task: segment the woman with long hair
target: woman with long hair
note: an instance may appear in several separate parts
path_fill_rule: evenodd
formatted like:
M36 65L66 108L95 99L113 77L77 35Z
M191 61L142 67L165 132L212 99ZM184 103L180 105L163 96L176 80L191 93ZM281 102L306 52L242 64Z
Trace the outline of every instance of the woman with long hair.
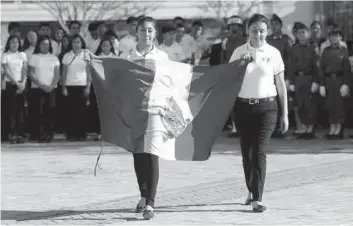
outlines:
M65 109L71 113L66 115L67 117L67 129L66 134L68 140L79 140L81 141L86 140L87 108L87 101L89 97L91 84L90 68L84 59L83 50L87 47L83 39L80 35L74 35L64 56L62 62L62 93L66 98L67 105Z
M147 153L133 153L135 171L140 192L141 198L136 208L136 212L143 212L143 217L146 219L150 219L154 217L154 203L156 195L159 177L159 165L158 156ZM121 56L122 58L130 60L149 59L168 59L168 55L162 51L156 48L156 46L152 43L156 36L156 23L154 19L150 17L143 17L138 21L137 30L137 40L138 38L136 48L128 52L124 52ZM161 125L161 119L159 115L154 115L151 119L150 123L156 126ZM163 136L163 135L154 134L150 136ZM151 150L153 149L152 144L149 144Z
M25 53L21 51L21 41L19 37L15 35L11 35L7 40L4 52L2 56L1 63L4 70L6 86L6 89L4 93L4 97L6 100L7 106L6 106L9 119L9 140L11 144L18 143L24 143L24 97L23 93L25 89L26 85L27 73L27 57Z
M33 122L31 138L36 139L40 142L51 142L54 136L54 124L55 120L54 113L56 87L60 77L60 63L58 57L53 54L50 37L46 36L40 36L34 52L29 62L29 76L32 82L31 85L30 94L33 113L31 120Z

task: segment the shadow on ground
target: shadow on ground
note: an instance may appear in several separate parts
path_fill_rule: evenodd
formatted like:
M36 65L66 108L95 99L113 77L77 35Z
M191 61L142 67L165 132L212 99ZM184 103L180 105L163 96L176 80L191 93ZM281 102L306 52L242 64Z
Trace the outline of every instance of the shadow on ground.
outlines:
M140 214L136 213L134 209L128 208L124 209L113 209L91 210L76 211L72 210L63 210L41 211L27 211L5 210L1 210L1 220L21 221L44 220L51 220L54 218L60 217L60 219L54 219L58 221L73 220L76 220L71 217L79 215L85 214L85 217L78 219L83 221L88 220L107 220L107 216L103 214L116 214L110 219L114 220L133 221L138 221L143 220ZM188 205L166 206L160 206L155 209L156 213L192 212L246 212L244 213L253 212L249 209L244 209L244 207L249 208L240 203L223 203L219 204L200 204ZM234 204L235 208L233 209L208 209L196 209L201 207L224 206L229 206ZM99 214L102 214L102 217L99 217ZM122 216L122 214L127 215L129 216ZM238 208L242 206L241 210Z

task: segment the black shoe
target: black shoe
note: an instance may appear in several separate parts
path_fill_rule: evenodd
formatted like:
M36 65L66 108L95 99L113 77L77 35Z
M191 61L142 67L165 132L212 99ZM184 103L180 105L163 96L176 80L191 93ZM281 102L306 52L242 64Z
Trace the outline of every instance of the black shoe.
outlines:
M52 136L47 136L46 138L46 142L49 143L51 143L54 137L51 135Z
M46 136L42 136L38 139L38 143L43 143L47 142L47 137Z
M353 138L353 135L349 135L349 138Z
M154 218L154 214L153 210L144 210L143 213L143 217L145 220L149 220L153 218Z
M297 135L296 139L307 139L307 133L300 133L302 134Z
M253 211L256 212L263 212L267 210L267 207L263 205L259 205L259 204L255 206L253 206Z
M9 139L9 143L12 144L16 144L17 140L18 139L14 136L10 136Z
M315 133L313 130L312 132L308 133L306 133L305 139L310 140L315 139L316 138Z

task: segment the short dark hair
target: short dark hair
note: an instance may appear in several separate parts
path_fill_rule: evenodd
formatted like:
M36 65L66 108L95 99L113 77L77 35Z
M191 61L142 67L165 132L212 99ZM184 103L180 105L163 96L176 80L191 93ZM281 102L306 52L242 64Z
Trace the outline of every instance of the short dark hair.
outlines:
M185 28L185 25L180 23L178 25L177 23L175 27L178 28Z
M81 46L82 44L81 48L84 49L86 49L86 44L82 36L78 34L77 34L73 36L72 36L69 44L68 47L65 52L67 53L68 52L72 50L72 43L74 39L79 38L81 42Z
M330 32L329 35L330 36L334 35L338 35L342 37L343 37L343 33L341 29L338 27L333 28Z
M91 32L97 30L97 26L98 28L97 23L98 22L93 22L89 23L88 27L88 31Z
M310 28L311 28L315 25L317 24L318 25L321 27L321 23L319 21L315 20L311 23Z
M17 22L10 22L8 26L8 32L9 32L14 29L16 28L20 28L20 24Z
M173 21L174 22L178 20L182 21L184 24L185 20L181 17L178 16L174 18Z
M49 27L50 28L51 27L49 23L45 22L41 22L39 25L39 29L43 27Z
M68 25L69 30L70 29L72 25L77 24L81 27L81 23L79 21L75 20L74 21L70 21Z
M197 20L192 23L192 27L196 26L203 27L203 24L201 20Z
M174 26L170 24L165 24L167 25L163 25L161 29L161 33L163 34L173 31L175 31L175 27Z
M50 40L49 36L39 36L38 41L37 41L35 49L33 54L39 54L40 52L40 45L43 41L48 40L49 42L49 52L52 53L53 53L53 47L52 49L51 38Z
M266 24L268 28L268 18L265 16L261 14L255 14L249 19L248 23L248 27L249 27L253 24L257 22L262 22Z
M118 38L118 37L114 31L110 29L108 30L104 33L104 37L105 37L112 38L110 37Z
M136 17L131 16L127 18L126 23L129 24L130 24L138 20Z

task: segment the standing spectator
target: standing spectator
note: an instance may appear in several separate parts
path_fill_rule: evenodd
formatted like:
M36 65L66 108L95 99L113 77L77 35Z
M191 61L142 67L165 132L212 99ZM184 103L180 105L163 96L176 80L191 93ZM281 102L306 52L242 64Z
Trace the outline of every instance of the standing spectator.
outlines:
M236 48L246 43L245 29L244 22L242 18L238 16L233 16L228 19L227 23L227 27L229 31L228 37L227 38L223 40L222 45L223 52L221 62L224 63L229 62L229 60L232 54ZM230 137L238 137L237 129L236 128L235 123L234 108L230 116L231 128L231 132L227 135Z
M80 35L81 31L81 23L79 21L73 20L75 21L70 21L68 25L69 30L71 38L72 37L73 37L77 35Z
M158 48L163 51L167 54L170 60L178 62L185 62L185 58L184 53L182 48L179 44L175 42L175 27L172 25L165 25L162 27L162 31L163 41L161 45Z
M118 37L114 31L110 29L109 30L108 29L104 35L103 39L107 38L106 37L110 40L113 45L113 46L115 53L118 53L119 51L119 44Z
M66 50L63 47L63 39L65 35L65 31L61 28L57 29L57 31L56 29L54 38L55 40L58 44L58 49L59 55L64 51Z
M344 139L343 127L346 119L344 100L349 94L349 84L351 80L351 72L347 49L339 43L342 35L340 29L337 28L330 31L329 38L331 44L323 50L320 65L321 66L320 95L325 97L327 111L328 109L330 129L326 136L329 139Z
M39 26L38 31L38 35L41 36L47 36L51 38L51 43L53 51L53 54L57 56L60 54L59 49L58 43L52 39L52 30L49 23L41 23Z
M37 40L38 39L37 34L33 31L29 31L24 42L24 44L23 49L26 54L28 61L29 61L34 52L36 46Z
M209 64L210 66L217 65L221 64L221 58L223 53L222 44L223 40L227 37L228 30L223 28L221 31L221 37L215 40L212 46L211 47L211 51L210 55Z
M100 40L98 34L98 23L96 22L91 22L88 27L88 30L90 35L86 38L87 48L87 49L93 53L95 53L96 52L98 47L100 43Z
M288 35L283 33L282 30L283 24L281 18L280 18L275 14L273 14L271 20L271 24L272 34L267 37L267 43L271 45L278 49L280 52L285 65L286 71L288 67L288 62L289 54L291 50L293 43L291 39ZM283 136L280 126L280 118L278 118L277 124L277 128L272 136L282 138ZM286 72L285 74L285 78L288 82L287 74ZM282 114L279 112L278 117ZM276 101L279 101L278 97ZM287 85L288 87L288 83L287 81Z
M55 119L54 115L55 97L55 90L60 77L60 63L58 57L52 54L52 48L50 38L46 36L41 36L38 41L35 51L29 62L29 76L32 82L30 92L31 102L33 110L33 114L31 118L32 126L31 139L40 142L51 142L53 138L54 123Z
M195 65L199 65L201 60L207 59L208 58L210 54L210 50L209 45L204 35L203 34L203 28L204 30L203 23L199 20L197 20L192 23L192 25L190 35L191 38L193 38L193 42L194 40L196 46L195 59Z
M98 47L96 53L95 51L95 55L100 56L116 56L116 54L112 38L110 36L106 36L106 37L102 39Z
M8 26L8 35L11 36L16 36L20 37L21 41L21 44L23 44L23 42L21 38L20 24L17 22L10 22ZM1 44L1 52L5 51L4 50L4 47L2 42Z
M125 52L128 53L136 48L137 41L136 36L136 32L138 20L134 17L128 17L126 23L127 21L128 30L129 34L124 37L120 40L118 56Z
M5 50L1 60L1 63L4 70L6 85L5 96L7 105L6 108L9 111L7 112L9 119L9 133L10 137L9 139L12 144L17 143L24 143L23 134L24 136L24 97L23 92L25 88L27 76L27 58L25 52L20 52L21 48L21 41L19 37L12 34L8 39L6 43Z
M84 60L83 51L86 47L85 43L83 39L80 35L75 35L72 39L72 41L69 46L68 51L64 56L62 62L63 66L62 69L63 95L67 97L67 111L71 112L67 116L67 140L80 140L82 141L86 139L86 126L87 112L86 103L89 96L90 91L91 81L90 70L87 64Z
M289 88L294 93L300 119L304 126L295 133L299 136L297 138L311 139L315 138L314 127L316 123L317 98L315 98L319 88L318 74L319 70L318 66L319 62L319 57L314 45L309 42L309 36L308 29L304 24L300 23L297 27L295 34L298 41L293 47L289 59L289 68L288 77L290 85Z
M104 38L104 36L108 29L107 30L107 26L105 22L104 21L101 21L97 22L97 33L99 38L102 39Z
M177 44L181 45L182 48L184 53L185 59L186 59L185 62L191 64L195 64L195 56L197 49L196 43L195 41L190 35L186 34L186 29L184 24L180 23L179 22L176 26L176 33L175 40Z
M330 40L329 35L333 29L338 29L338 25L331 20L328 20L326 26L326 28L328 36L326 40L327 41L322 42L322 43L320 47L320 54L321 56L325 48L329 47L331 44ZM347 46L345 42L343 41L342 40L342 36L340 36L339 39L339 45L347 49Z
M311 28L310 36L310 40L309 38L310 43L315 45L317 52L320 53L320 47L323 42L325 42L325 40L322 34L322 29L321 25L318 21L314 21L311 23L310 30Z

